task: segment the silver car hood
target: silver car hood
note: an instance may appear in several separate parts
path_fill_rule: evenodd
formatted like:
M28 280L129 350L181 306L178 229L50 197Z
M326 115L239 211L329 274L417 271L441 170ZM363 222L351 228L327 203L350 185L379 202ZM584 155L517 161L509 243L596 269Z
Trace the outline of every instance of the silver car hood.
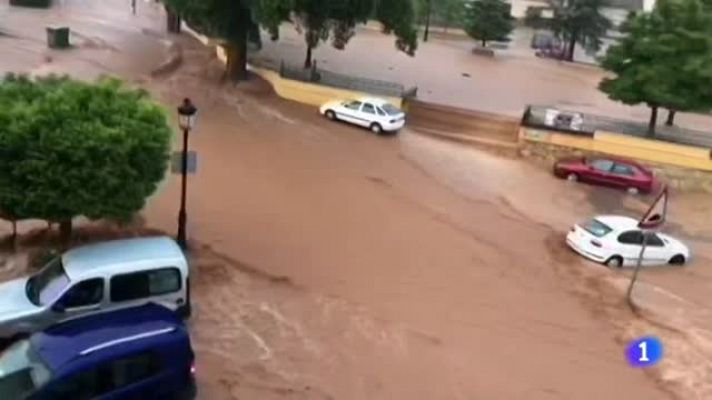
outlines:
M23 317L32 315L42 311L42 308L35 305L28 298L26 292L26 286L28 278L24 277L6 282L0 284L0 327L4 323L8 321L19 319Z

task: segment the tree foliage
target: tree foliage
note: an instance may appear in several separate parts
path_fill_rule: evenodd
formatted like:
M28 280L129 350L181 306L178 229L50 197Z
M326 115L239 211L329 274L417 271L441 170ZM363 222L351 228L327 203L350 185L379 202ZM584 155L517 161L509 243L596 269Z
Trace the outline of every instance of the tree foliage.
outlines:
M414 54L417 44L414 7L411 0L163 0L169 8L178 12L191 26L207 36L224 39L228 62L227 72L230 77L238 80L246 77L247 42L250 40L259 43L259 27L266 29L274 41L278 39L280 25L286 21L293 21L304 33L308 53L321 42L332 38L332 44L339 49L343 49L354 34L354 28L359 23L364 23L372 16L382 23L386 33L394 33L396 37L396 47L410 55Z
M611 99L632 105L644 103L652 109L648 132L654 135L658 108L662 107L679 111L707 111L712 109L712 38L712 15L704 10L699 0L659 0L652 12L632 15L621 28L625 36L618 44L611 46L602 61L602 66L615 74L615 78L607 78L601 82L600 87Z
M611 27L613 23L600 11L605 4L605 0L550 0L550 10L552 14L552 18L545 18L543 14L544 8L531 8L525 17L525 23L529 26L539 29L544 27L552 30L555 36L566 44L565 59L573 62L576 45L580 44L587 50L594 52L600 50L603 38Z
M76 216L85 216L91 219L105 218L123 220L130 218L144 206L145 199L154 192L164 175L169 154L171 131L164 112L150 100L145 92L127 89L117 80L107 79L91 84L53 76L32 80L25 77L9 75L0 82L0 214L8 220L37 219L66 223Z
M474 0L467 3L465 14L465 29L468 35L481 42L483 48L488 41L510 41L509 36L514 28L514 19L511 15L511 5L503 0Z

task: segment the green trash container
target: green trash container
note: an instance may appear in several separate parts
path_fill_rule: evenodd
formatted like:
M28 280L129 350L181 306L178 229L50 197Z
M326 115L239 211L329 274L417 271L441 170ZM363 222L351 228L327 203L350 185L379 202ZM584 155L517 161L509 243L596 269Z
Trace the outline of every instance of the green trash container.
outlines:
M50 48L61 49L70 47L69 40L70 29L67 27L47 27L47 33L48 45Z

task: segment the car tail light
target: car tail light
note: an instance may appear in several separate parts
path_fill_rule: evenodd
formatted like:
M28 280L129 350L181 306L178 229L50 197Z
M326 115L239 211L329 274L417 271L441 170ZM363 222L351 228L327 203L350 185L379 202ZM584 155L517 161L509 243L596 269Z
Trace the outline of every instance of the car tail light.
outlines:
M602 245L599 241L595 240L591 240L591 242L590 242L593 246L598 247L602 247Z

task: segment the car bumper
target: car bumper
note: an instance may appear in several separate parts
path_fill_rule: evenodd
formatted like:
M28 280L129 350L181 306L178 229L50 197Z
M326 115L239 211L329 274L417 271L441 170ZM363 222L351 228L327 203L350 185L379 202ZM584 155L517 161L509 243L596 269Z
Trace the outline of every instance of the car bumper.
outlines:
M566 242L569 247L577 253L584 257L590 260L597 262L602 263L606 261L606 257L603 255L589 250L584 248L576 243L569 237L567 237Z
M399 120L401 121L396 121L398 122L384 124L383 129L383 130L388 131L395 131L399 130L403 128L405 124L405 120Z

